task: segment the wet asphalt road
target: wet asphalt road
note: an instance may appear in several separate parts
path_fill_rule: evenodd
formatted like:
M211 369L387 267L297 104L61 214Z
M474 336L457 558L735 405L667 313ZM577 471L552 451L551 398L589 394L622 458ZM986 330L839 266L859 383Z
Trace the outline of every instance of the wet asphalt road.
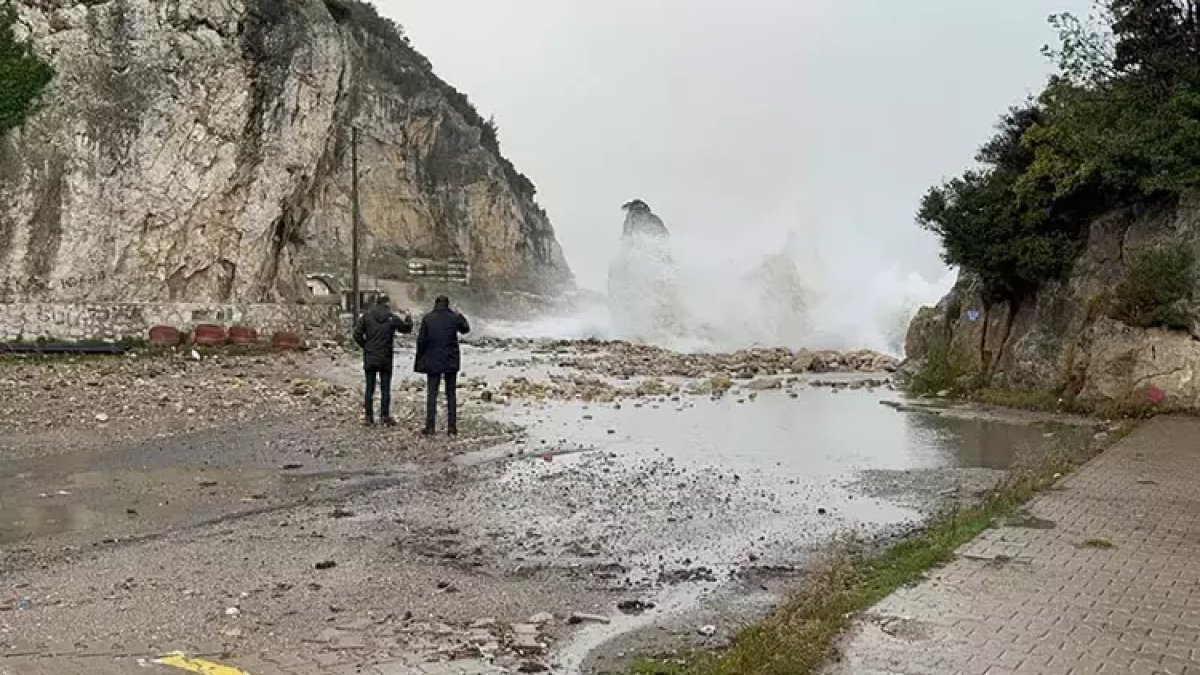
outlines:
M368 654L417 653L432 659L478 648L480 630L492 633L497 663L518 663L508 625L545 611L557 617L543 631L551 649L534 657L560 673L612 669L620 651L667 649L692 640L718 641L772 605L814 552L843 532L871 538L902 531L948 500L969 497L996 482L1016 456L1041 453L1050 442L1082 442L1092 431L967 417L900 413L879 403L899 396L886 388L835 391L798 382L754 393L739 387L723 397L678 393L593 403L514 397L501 403L482 400L510 377L538 380L570 370L531 362L523 352L469 349L466 381L462 440L421 441L412 432L420 409L420 390L397 383L397 407L408 428L364 430L355 423L357 370L352 358L321 355L278 367L287 374L341 386L338 396L308 408L264 408L262 417L164 435L104 436L88 418L52 430L15 418L0 426L0 610L0 653L150 655L179 649L196 653L321 653L340 650L322 631L334 623L367 622L375 628ZM574 625L565 620L576 612L605 616L610 623ZM654 606L646 612L624 613L618 605L635 599ZM697 627L716 625L716 634L698 638Z

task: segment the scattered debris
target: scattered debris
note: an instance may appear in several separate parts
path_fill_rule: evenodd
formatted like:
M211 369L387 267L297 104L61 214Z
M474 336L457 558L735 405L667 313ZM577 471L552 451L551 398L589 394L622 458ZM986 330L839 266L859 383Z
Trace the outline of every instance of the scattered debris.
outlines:
M654 603L641 600L628 600L618 603L618 609L626 614L632 615L641 614L656 607Z

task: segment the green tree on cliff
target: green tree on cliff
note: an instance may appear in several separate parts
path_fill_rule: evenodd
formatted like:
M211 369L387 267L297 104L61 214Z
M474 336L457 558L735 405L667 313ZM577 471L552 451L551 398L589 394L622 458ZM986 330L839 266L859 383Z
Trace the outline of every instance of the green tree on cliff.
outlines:
M1114 206L1171 198L1200 185L1200 0L1108 0L1098 3L1098 20L1091 24L1066 14L1050 18L1061 34L1060 47L1049 52L1058 59L1060 70L1036 101L1008 113L1000 122L998 134L976 156L981 166L930 190L922 202L917 222L941 236L946 261L978 276L991 299L1018 299L1069 270L1086 237L1088 222Z
M14 29L17 14L12 6L6 4L0 11L0 136L21 125L35 105L38 98L53 76L51 68L34 54L29 45L16 39Z

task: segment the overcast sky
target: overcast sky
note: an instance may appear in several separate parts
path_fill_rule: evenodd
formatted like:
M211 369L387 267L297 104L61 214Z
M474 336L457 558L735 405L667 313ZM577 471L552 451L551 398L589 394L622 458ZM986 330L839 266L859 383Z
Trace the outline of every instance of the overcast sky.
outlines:
M439 75L469 95L484 116L496 115L505 152L539 187L539 201L547 209L581 285L601 289L621 228L621 204L635 197L647 201L674 232L728 246L795 230L836 265L877 265L884 259L932 277L940 276L936 242L912 222L917 203L930 184L963 170L1001 112L1041 88L1050 69L1039 49L1055 38L1045 19L1056 11L1087 12L1089 0L376 0L381 11L404 25L415 46L429 57Z

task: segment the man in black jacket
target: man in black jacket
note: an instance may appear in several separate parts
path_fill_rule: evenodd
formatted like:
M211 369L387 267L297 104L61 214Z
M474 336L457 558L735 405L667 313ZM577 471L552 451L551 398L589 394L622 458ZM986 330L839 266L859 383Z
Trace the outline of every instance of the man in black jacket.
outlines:
M366 384L364 400L364 424L374 425L373 402L377 377L380 385L380 420L383 425L392 426L396 424L390 415L390 395L394 350L394 337L396 333L411 333L413 328L412 318L406 311L402 316L392 313L388 296L380 296L374 305L357 320L354 332L354 340L363 350L363 361Z
M436 427L436 412L439 384L445 380L448 412L448 434L457 435L456 396L457 375L461 365L459 335L469 333L470 327L466 318L460 313L451 309L448 298L440 295L436 300L433 311L423 317L418 335L415 365L415 372L427 374L427 397L425 435L434 435Z

